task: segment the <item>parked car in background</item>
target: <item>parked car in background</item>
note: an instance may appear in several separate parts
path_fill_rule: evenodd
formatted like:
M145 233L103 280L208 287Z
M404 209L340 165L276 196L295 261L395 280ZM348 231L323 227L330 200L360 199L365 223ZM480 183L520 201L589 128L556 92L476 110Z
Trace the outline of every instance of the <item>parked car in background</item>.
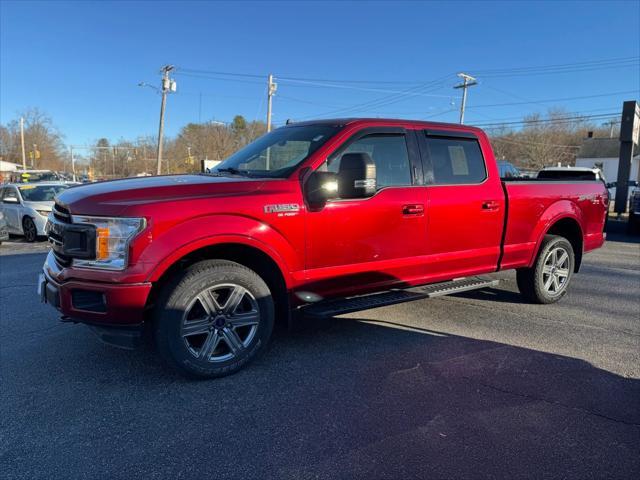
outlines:
M45 227L48 216L52 209L55 197L63 191L71 187L67 184L62 182L44 182L33 184L6 184L0 188L0 209L7 224L8 233L23 235L28 242L33 242L40 236L45 235Z
M628 223L629 233L640 233L640 188L635 188L633 192L630 197L629 204L629 221Z
M502 160L497 162L499 170L500 178L521 178L522 175L518 168L514 166L514 165L507 161Z
M0 244L4 241L8 240L10 238L9 237L6 220L4 219L4 215L2 211L0 211Z
M638 190L638 182L634 180L630 180L628 183L628 188L627 201L630 203L635 191ZM611 182L607 183L607 188L609 192L609 196L611 201L611 206L613 206L615 199L617 188L617 181L615 182ZM631 212L631 207L629 211Z
M546 167L538 172L537 179L553 180L555 179L560 180L595 181L601 181L606 184L606 181L601 170L597 168L577 167L567 166L569 167Z

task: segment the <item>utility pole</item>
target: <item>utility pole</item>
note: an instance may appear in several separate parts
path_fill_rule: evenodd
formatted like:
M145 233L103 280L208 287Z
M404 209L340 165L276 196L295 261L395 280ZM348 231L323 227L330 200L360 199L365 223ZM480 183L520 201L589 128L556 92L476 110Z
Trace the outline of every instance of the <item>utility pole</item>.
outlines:
M610 129L609 134L610 135L609 138L613 138L614 131L614 127L618 122L615 120L611 120L605 123L602 125L609 126Z
M76 176L75 163L73 151L73 146L71 145L69 146L70 152L70 156L72 172L72 178L75 183L76 180Z
M37 144L34 143L32 146L33 146L33 153L31 167L34 168L35 168L35 164L37 148Z
M463 83L458 85L454 86L454 89L463 89L463 93L460 114L460 118L459 123L462 124L464 123L464 117L467 95L467 89L472 86L477 85L477 82L475 78L469 75L462 73L458 73L457 76L463 79Z
M267 132L271 132L271 127L272 105L272 98L275 93L277 89L277 84L273 82L273 75L269 73L268 80L268 94L267 117Z
M159 127L157 151L157 175L161 174L162 151L163 145L164 122L164 118L167 94L170 92L175 92L175 81L169 78L169 73L175 68L171 65L165 65L160 72L163 72L161 93L162 97L160 114Z
M22 117L21 116L20 121L21 144L23 170L24 169L25 171L27 167L26 164L26 154L25 150L24 129L24 118Z

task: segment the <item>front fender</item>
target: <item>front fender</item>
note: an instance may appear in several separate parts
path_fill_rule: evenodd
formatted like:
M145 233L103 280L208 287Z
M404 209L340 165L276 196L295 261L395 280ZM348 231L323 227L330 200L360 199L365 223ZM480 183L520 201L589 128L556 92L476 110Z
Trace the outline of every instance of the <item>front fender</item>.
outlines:
M301 268L301 261L294 248L283 235L269 225L252 218L233 215L209 215L188 220L172 227L167 231L154 239L142 253L138 262L148 265L151 269L146 281L157 281L162 275L169 268L186 255L202 248L225 243L233 243L240 244L258 249L274 260L279 267L285 279L288 288L291 284L291 272Z

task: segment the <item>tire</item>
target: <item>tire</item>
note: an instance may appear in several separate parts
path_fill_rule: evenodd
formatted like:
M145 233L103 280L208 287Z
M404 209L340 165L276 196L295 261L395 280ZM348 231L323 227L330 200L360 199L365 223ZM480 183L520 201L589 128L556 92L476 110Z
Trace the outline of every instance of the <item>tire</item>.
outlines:
M37 241L37 228L32 218L27 216L25 216L22 221L23 233L26 241L31 243Z
M575 256L572 246L568 240L561 236L545 235L533 268L518 269L516 276L519 290L526 299L534 303L543 304L555 303L566 294L573 274L575 263Z
M264 352L272 333L274 322L274 304L272 294L262 278L245 266L227 260L207 260L195 264L179 274L162 289L154 315L155 341L162 359L189 377L209 378L226 376L234 373Z

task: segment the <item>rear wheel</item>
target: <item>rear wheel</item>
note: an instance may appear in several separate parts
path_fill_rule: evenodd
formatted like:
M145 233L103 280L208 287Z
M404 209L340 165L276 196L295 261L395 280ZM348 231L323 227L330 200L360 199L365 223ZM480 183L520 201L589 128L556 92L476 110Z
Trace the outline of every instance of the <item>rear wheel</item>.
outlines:
M163 290L156 311L156 340L159 352L166 361L188 375L200 377L220 377L234 373L263 352L272 333L274 320L274 306L271 293L267 285L255 272L235 262L216 260L198 262L180 274Z
M532 268L517 269L517 283L521 294L534 303L548 304L556 302L566 294L573 273L575 262L574 252L570 242L563 237L552 235L546 235L542 243L536 262Z
M24 217L22 222L23 230L24 237L27 242L32 242L36 241L37 237L37 229L35 224L32 218L28 217Z

